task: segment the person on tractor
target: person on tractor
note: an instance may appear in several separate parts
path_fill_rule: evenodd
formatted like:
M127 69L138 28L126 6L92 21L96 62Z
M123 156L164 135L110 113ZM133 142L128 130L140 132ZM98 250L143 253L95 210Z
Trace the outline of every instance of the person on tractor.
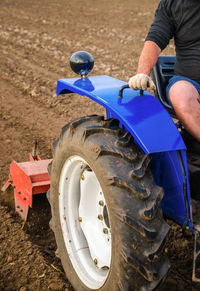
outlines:
M178 118L186 130L200 142L200 29L200 0L161 0L156 11L154 20L147 35L143 49L140 56L136 75L130 78L129 83L129 87L134 90L141 89L145 90L148 88L156 90L155 85L150 77L151 71L156 63L161 52L168 45L171 38L174 38L176 53L175 76L171 78L166 89L166 94L169 102L173 107Z

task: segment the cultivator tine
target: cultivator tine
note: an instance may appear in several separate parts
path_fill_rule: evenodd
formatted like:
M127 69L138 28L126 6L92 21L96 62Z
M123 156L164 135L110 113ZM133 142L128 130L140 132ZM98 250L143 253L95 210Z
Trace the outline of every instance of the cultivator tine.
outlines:
M194 282L200 282L200 277L199 279L196 275L197 267L197 260L200 254L200 247L198 241L199 235L200 237L200 233L197 229L195 232L194 247L194 252L193 265L192 280Z
M7 182L1 189L0 202L5 205L9 207L12 211L15 207L14 192L14 187L12 185L12 181L7 181Z

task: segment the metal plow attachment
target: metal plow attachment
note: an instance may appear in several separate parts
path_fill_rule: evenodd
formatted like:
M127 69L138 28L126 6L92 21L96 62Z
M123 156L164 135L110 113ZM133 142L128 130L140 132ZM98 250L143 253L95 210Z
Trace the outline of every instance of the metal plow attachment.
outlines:
M2 188L1 199L2 202L15 209L16 212L20 215L22 219L26 221L28 215L29 207L32 207L33 195L41 194L47 192L50 186L50 180L48 172L48 165L53 160L40 160L39 156L35 156L30 155L30 161L26 162L18 163L14 161L11 163L10 168L9 179Z

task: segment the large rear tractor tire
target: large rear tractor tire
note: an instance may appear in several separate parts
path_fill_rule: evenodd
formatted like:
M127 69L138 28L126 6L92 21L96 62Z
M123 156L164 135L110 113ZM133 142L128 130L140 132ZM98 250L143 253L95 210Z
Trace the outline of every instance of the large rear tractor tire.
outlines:
M67 276L73 287L76 291L91 290L111 291L122 290L153 290L162 280L166 274L169 267L169 263L164 251L165 241L169 228L163 218L160 204L163 196L163 190L155 184L149 167L150 157L144 154L134 141L130 134L119 128L119 122L114 119L105 120L99 116L88 116L71 122L64 127L59 140L55 143L54 156L51 171L51 179L50 200L52 212L52 227L54 231L58 248L58 253Z

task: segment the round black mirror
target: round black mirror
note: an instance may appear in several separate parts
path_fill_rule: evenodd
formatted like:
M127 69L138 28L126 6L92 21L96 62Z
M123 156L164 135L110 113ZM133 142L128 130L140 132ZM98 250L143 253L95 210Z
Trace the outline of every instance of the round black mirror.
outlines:
M91 54L85 51L78 51L73 54L70 59L70 65L72 70L76 73L81 75L81 77L85 78L92 69L94 65L94 60Z

